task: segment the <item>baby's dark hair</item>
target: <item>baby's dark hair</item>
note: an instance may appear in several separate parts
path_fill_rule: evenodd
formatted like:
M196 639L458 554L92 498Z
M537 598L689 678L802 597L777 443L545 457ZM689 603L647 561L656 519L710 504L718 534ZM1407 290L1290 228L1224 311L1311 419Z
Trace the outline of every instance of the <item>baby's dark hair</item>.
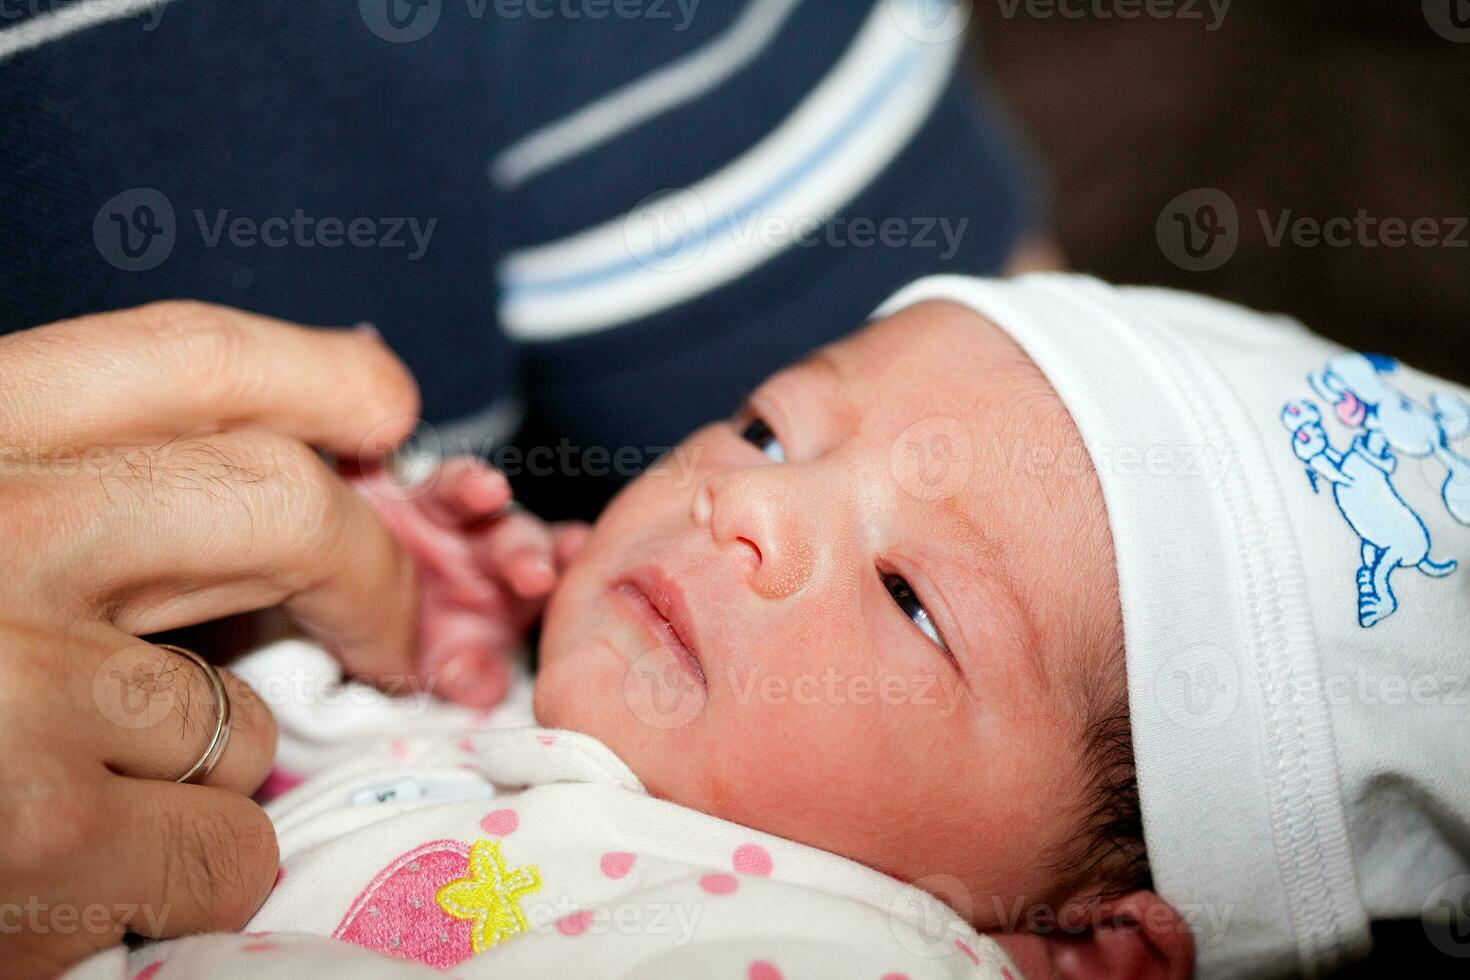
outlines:
M1114 656L1088 673L1082 711L1082 766L1086 781L1080 810L1082 833L1070 842L1054 865L1068 892L1093 888L1095 902L1115 898L1136 890L1152 889L1152 879L1143 834L1143 825L1133 749L1124 652L1119 648Z
M1063 895L1098 902L1154 887L1146 849L1132 741L1125 642L1117 578L1093 584L1106 598L1081 605L1078 618L1050 642L1062 647L1052 661L1066 664L1072 672L1063 690L1063 705L1070 728L1080 736L1079 770L1082 776L1080 803L1067 816L1070 827L1079 828L1054 849L1047 865L1055 899ZM1078 549L1091 550L1099 561L1112 566L1116 560L1105 498L1095 478L1075 482L1082 507L1090 509L1074 540ZM1057 404L1058 424L1084 454L1088 450L1065 408Z

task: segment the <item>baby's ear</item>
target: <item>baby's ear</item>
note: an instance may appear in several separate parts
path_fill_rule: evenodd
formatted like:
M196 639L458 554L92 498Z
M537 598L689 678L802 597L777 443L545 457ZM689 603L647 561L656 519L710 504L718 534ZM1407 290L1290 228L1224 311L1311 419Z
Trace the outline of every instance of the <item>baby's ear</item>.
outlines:
M1141 890L1091 906L1085 911L1063 910L1062 922L1087 922L1087 929L1058 928L1042 933L993 935L1027 978L1057 978L1067 980L1186 980L1192 975L1194 966L1194 941L1184 917L1153 892Z
M1125 896L1098 904L1088 918L1091 928L1080 934L1057 934L1052 955L1054 975L1069 980L1102 980L1106 978L1129 978L1133 980L1184 980L1192 975L1194 963L1194 942L1187 923L1181 915L1152 891L1136 891Z

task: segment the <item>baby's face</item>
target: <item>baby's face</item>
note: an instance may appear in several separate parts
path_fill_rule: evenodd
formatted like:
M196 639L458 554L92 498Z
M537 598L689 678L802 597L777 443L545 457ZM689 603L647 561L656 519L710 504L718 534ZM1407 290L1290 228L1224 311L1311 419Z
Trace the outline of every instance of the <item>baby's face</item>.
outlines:
M551 602L544 626L535 709L541 724L586 731L617 751L656 796L837 853L938 891L982 929L1016 914L1015 902L1062 904L1050 859L1077 832L1085 778L1080 762L1083 674L1119 649L1121 634L1111 545L1099 487L1068 414L1040 372L999 328L960 306L929 302L875 324L766 381L738 416L700 429L679 447L681 466L643 475L614 500Z

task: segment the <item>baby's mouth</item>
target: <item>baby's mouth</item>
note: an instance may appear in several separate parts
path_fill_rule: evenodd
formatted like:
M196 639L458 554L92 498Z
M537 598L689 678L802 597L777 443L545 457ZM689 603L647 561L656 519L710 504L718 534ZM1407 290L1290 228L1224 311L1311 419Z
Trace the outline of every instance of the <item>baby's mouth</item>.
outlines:
M681 589L659 569L647 566L635 569L615 583L612 590L618 600L635 614L659 643L702 685L707 682L703 665L693 645L693 626Z

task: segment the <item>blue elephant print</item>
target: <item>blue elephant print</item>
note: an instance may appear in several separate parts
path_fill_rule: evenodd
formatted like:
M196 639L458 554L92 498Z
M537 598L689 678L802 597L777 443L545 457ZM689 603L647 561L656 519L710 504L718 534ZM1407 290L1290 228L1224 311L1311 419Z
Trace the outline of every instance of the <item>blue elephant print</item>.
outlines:
M1401 457L1438 460L1447 470L1440 494L1447 511L1458 523L1470 526L1470 461L1451 446L1453 441L1470 434L1470 403L1456 397L1432 396L1428 409L1402 394L1386 378L1398 369L1398 361L1378 355L1346 354L1329 359L1324 370L1308 377L1312 387L1354 437L1345 452L1333 448L1323 426L1321 409L1311 400L1289 401L1283 408L1279 419L1292 436L1292 449L1303 464L1314 492L1325 480L1344 519L1361 540L1361 563L1357 571L1358 623L1368 629L1395 613L1400 605L1392 587L1392 574L1400 568L1412 568L1437 579L1456 572L1458 562L1431 558L1431 535L1420 516L1400 495L1392 482Z

